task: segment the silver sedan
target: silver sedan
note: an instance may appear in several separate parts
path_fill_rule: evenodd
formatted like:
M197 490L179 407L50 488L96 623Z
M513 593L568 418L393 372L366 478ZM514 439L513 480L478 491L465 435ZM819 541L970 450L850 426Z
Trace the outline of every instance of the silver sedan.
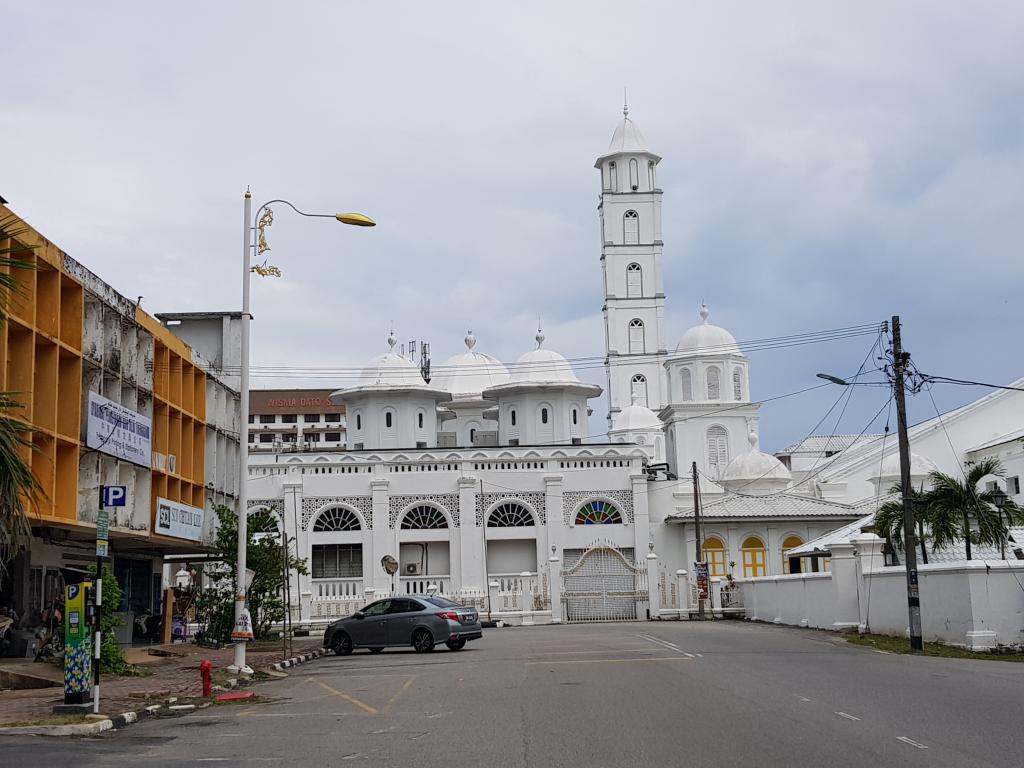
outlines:
M379 653L386 647L411 645L418 653L431 652L438 643L443 643L453 651L461 650L467 641L483 637L478 611L460 605L446 598L434 595L407 595L382 599L368 605L351 615L330 624L325 631L323 645L338 655L348 655L356 648L367 648L374 653Z

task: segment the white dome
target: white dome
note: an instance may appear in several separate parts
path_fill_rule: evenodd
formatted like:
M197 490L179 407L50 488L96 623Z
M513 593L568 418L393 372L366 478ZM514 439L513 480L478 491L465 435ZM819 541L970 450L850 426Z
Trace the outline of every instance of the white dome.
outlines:
M606 154L612 154L634 152L649 152L645 139L636 123L625 116L623 120L616 128Z
M432 381L433 385L447 390L458 398L479 398L484 390L490 387L507 383L510 378L507 368L497 359L489 355L473 351L476 341L471 330L465 338L467 352L450 357L440 367L439 373Z
M937 469L936 465L928 459L916 453L910 453L911 472L911 478L924 478ZM899 452L895 451L883 459L878 477L883 478L899 478L901 473Z
M656 414L648 408L638 403L634 393L631 405L624 408L616 415L613 421L612 432L623 431L635 431L662 430L663 424Z
M687 353L695 355L703 355L718 356L732 354L741 355L742 353L734 337L726 329L708 323L709 311L706 304L701 306L700 315L702 323L691 328L684 333L677 346L676 351L680 353Z
M539 330L536 338L538 347L521 356L512 367L509 383L579 384L580 381L566 358L557 352L541 348L545 337Z
M734 458L726 467L721 478L724 483L744 481L751 486L762 484L771 485L790 482L792 478L790 471L774 456L761 452L757 446L757 435L752 430L747 437L750 443L750 450Z
M431 389L423 379L418 365L406 357L394 352L394 348L397 341L393 334L387 339L391 351L373 358L363 367L359 379L333 394L340 394L357 389L405 389L414 388Z

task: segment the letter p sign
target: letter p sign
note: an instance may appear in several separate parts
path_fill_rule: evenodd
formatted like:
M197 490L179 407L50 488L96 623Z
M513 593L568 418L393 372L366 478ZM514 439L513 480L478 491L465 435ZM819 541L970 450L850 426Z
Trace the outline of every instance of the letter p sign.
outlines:
M105 485L102 489L102 504L106 507L122 507L126 506L127 492L127 486L121 485Z

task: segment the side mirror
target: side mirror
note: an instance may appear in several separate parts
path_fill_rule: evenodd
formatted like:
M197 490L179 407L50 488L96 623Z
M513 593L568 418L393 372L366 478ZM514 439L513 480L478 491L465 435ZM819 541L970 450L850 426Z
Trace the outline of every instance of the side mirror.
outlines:
M357 611L351 616L355 619L360 620L364 618L364 614L360 611Z

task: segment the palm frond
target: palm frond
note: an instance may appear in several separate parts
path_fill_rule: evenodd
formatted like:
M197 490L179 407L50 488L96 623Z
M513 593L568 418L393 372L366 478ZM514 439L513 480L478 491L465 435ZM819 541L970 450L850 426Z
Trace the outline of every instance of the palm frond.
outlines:
M14 398L12 393L0 392L0 573L4 570L8 561L30 534L26 505L34 505L38 496L42 494L43 490L24 455L25 449L36 450L29 436L31 428L23 421L11 415L21 406Z

